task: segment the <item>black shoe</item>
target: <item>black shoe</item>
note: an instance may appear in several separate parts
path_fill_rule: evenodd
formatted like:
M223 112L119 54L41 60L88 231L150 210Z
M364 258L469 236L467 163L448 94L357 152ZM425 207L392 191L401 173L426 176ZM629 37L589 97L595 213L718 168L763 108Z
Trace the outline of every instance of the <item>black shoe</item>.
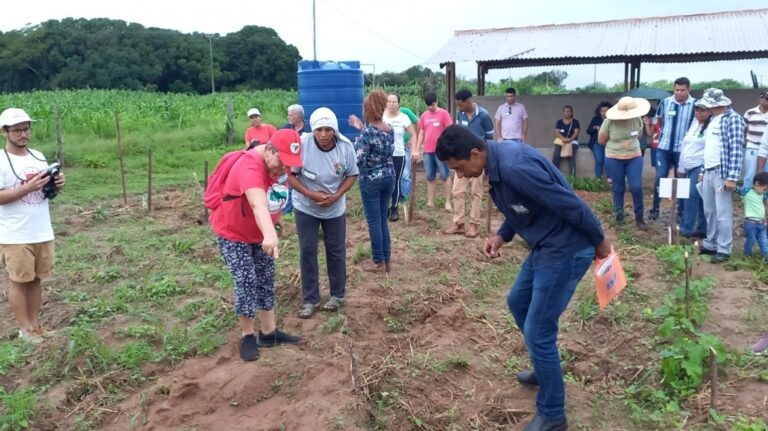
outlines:
M624 223L624 214L622 213L617 213L615 217L617 225L623 225Z
M649 213L649 219L652 220L657 220L659 217L659 210L651 210Z
M389 221L395 222L399 220L399 216L398 209L396 208L392 208L391 210L390 208Z
M691 238L701 239L705 239L706 237L706 233L700 232L695 232L690 235Z
M701 247L699 251L700 254L703 255L709 255L714 256L718 253L714 250L710 250L703 247Z
M529 369L517 372L517 380L522 384L530 386L538 386L538 382L537 377L534 370Z
M300 337L294 336L283 332L277 329L275 329L272 333L264 334L259 331L258 338L258 342L259 346L264 347L273 347L280 344L298 344L303 341Z
M636 223L635 221L636 226L639 230L646 231L649 229L649 226L645 223L643 218L642 215L638 217L636 217Z
M567 419L562 419L558 420L545 418L537 414L534 418L522 431L566 431L568 428Z
M722 263L727 261L730 259L730 255L721 253L717 253L717 254L713 256L710 260L710 263L716 264L718 263Z
M258 342L254 334L249 334L241 338L240 343L240 356L243 361L256 361L259 357Z

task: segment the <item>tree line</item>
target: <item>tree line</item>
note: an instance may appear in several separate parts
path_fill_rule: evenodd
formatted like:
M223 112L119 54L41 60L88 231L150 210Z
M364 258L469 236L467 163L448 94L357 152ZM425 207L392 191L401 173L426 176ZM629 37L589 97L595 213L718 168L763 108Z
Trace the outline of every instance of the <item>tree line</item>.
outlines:
M205 93L211 92L211 67L216 91L254 90L268 88L287 89L296 87L297 61L301 59L297 47L285 43L273 29L259 26L245 26L239 31L222 36L218 34L186 33L161 28L146 28L139 24L101 18L95 19L68 18L61 20L50 20L37 25L0 34L0 92L89 88L139 90L167 92Z

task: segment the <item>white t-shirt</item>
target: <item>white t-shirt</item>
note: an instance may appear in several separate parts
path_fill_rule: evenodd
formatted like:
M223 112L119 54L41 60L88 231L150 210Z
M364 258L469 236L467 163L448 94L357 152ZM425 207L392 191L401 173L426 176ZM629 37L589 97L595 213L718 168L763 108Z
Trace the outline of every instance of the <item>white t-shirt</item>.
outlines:
M721 132L721 123L723 116L723 114L711 117L710 123L705 133L704 162L704 169L711 169L720 165L720 158L723 147Z
M406 155L404 137L406 130L412 123L408 116L399 111L396 116L390 117L386 111L383 116L383 121L392 127L394 132L394 148L393 157L402 157Z
M54 235L50 217L48 201L43 195L42 191L38 191L27 194L17 201L0 206L0 244L35 244L54 240ZM35 150L28 150L35 155L18 156L0 151L0 189L13 189L22 185L21 177L26 181L48 167L43 154Z

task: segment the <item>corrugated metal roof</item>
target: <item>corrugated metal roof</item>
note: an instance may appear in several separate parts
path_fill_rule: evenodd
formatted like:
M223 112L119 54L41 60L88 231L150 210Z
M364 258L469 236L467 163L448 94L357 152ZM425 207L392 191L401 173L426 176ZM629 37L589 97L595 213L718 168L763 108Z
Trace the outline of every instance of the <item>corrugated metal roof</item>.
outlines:
M495 29L456 31L454 36L435 54L427 60L427 64L468 61L492 61L514 59L521 60L650 56L768 51L768 8L760 9L689 15L639 18L608 21Z

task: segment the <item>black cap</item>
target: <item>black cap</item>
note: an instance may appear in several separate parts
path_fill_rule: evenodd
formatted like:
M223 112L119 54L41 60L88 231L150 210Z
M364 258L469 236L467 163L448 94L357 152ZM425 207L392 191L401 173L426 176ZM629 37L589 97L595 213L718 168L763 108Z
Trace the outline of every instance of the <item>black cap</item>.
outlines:
M768 91L763 91L759 93L759 97L768 99Z

